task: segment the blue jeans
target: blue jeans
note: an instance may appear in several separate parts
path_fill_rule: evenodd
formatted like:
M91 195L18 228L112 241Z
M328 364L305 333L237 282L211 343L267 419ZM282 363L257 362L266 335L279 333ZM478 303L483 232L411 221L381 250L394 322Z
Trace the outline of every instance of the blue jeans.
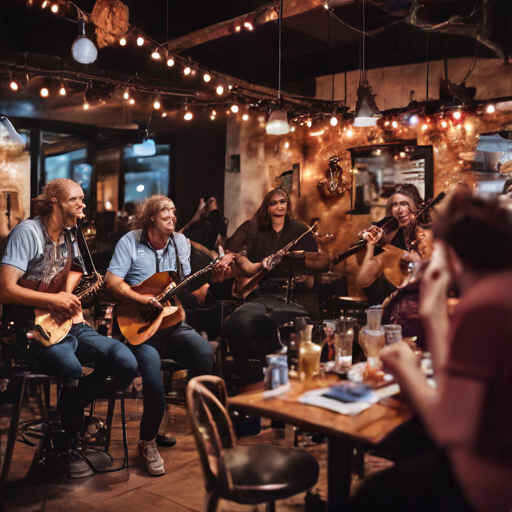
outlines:
M147 441L155 439L165 411L165 397L161 375L161 359L172 359L188 368L188 377L192 378L199 375L211 374L213 370L213 351L210 344L188 325L183 323L177 326L161 330L143 344L130 347L136 357L143 382L143 402L144 410L140 425L140 439Z
M105 384L107 376L114 376L114 385L116 389L125 390L137 374L137 362L134 356L127 346L117 340L100 335L92 327L85 323L73 325L68 335L60 343L45 348L39 353L37 361L42 370L61 379L63 387L60 393L57 406L61 419L62 427L69 435L73 437L82 432L84 408L100 395ZM95 369L91 374L82 378L82 366L91 366Z

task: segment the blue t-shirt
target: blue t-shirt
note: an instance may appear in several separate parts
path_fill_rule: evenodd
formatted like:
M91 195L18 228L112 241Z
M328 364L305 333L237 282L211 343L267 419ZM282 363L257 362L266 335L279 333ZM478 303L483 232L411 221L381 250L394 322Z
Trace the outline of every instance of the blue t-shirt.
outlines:
M171 238L167 243L161 256L157 253L141 230L134 230L123 236L117 244L108 271L113 274L124 279L126 283L132 286L142 282L157 272L170 271L177 271L175 250ZM183 271L183 276L191 274L190 259L190 243L183 234L175 233L173 234Z
M69 255L68 245L63 232L58 243L54 243L48 234L40 218L26 220L17 225L9 234L6 249L1 263L18 268L24 272L23 278L40 282L44 281L48 282L64 268ZM70 234L69 238L71 245L73 262L84 267L76 242Z

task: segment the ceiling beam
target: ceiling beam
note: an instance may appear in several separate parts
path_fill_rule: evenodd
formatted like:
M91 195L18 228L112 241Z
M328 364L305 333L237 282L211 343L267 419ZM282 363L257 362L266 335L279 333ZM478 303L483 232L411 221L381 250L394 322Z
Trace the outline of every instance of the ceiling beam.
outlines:
M168 41L167 46L168 50L174 52L180 52L207 42L237 33L236 27L239 26L241 30L246 30L243 23L248 22L254 27L261 25L274 20L278 19L279 0L274 1L256 10L236 18L230 19L177 38ZM317 8L324 5L327 0L284 0L283 11L283 18L294 16ZM355 0L328 0L329 7L346 3L351 3Z

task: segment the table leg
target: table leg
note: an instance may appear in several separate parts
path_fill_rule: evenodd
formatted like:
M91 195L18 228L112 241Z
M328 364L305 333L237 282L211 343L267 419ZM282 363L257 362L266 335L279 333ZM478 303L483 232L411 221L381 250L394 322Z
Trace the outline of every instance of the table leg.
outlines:
M328 437L328 489L327 512L339 512L346 509L350 493L352 466L353 444L353 440L337 437Z

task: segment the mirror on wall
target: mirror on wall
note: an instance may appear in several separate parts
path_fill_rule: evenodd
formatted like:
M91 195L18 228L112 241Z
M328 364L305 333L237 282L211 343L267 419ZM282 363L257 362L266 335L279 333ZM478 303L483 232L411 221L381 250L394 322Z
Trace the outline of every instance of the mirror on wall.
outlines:
M416 185L421 196L425 199L433 198L433 153L432 146L418 146L414 140L406 142L350 148L352 165L352 181L351 214L374 214L378 218L383 217L387 201L396 185L406 183Z

